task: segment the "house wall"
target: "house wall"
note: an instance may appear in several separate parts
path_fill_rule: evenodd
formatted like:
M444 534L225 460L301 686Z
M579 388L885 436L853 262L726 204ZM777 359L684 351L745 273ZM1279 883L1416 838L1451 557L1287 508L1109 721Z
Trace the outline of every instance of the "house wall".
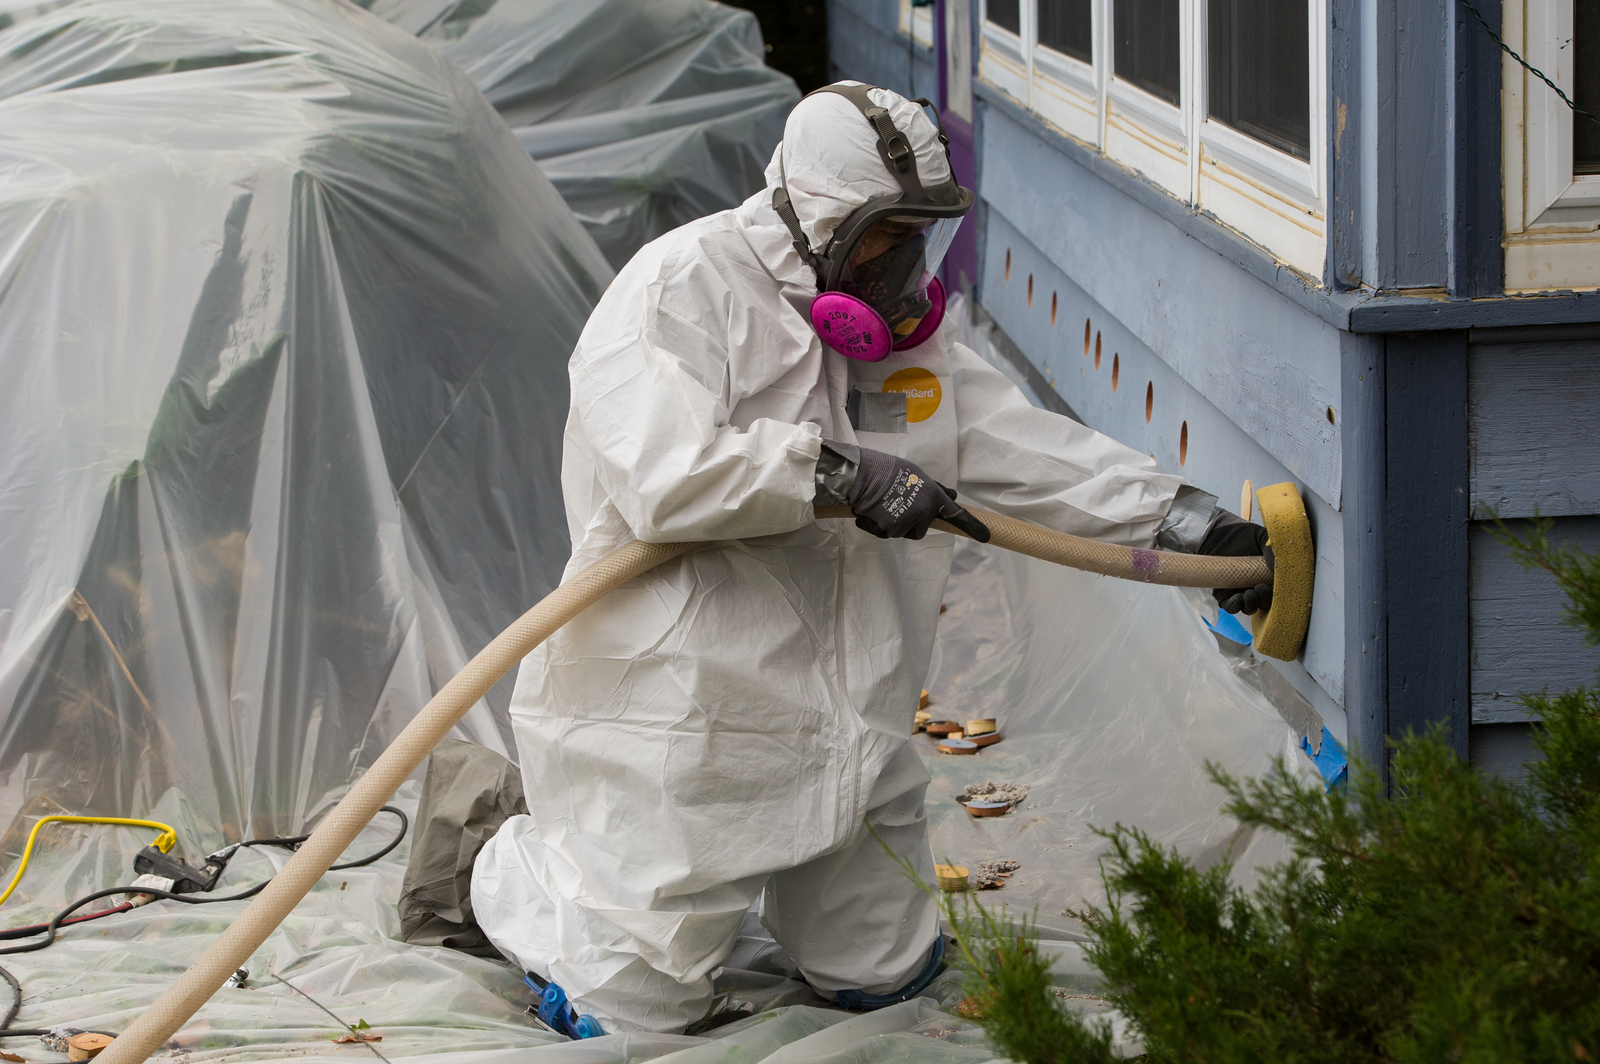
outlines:
M1600 551L1600 432L1595 429L1595 411L1600 408L1600 326L1565 326L1552 329L1476 330L1468 347L1468 416L1471 507L1474 518L1499 515L1521 534L1536 514L1552 520L1551 539L1590 551ZM1471 528L1471 717L1474 725L1517 723L1528 719L1516 701L1518 694L1595 684L1597 652L1585 644L1581 630L1563 622L1564 596L1549 573L1524 571L1495 538L1491 522L1477 519Z
M1072 251L1104 237L1091 231L1072 239L1050 239L1049 227L1033 224L1030 239L986 194L978 301L1086 424L1148 454L1238 511L1244 480L1258 487L1292 480L1302 489L1317 541L1317 569L1311 629L1302 662L1276 663L1292 684L1320 710L1343 741L1344 667L1344 550L1341 515L1310 482L1287 466L1286 455L1323 474L1319 485L1336 499L1340 496L1338 438L1321 443L1336 454L1306 454L1270 415L1279 398L1264 395L1267 414L1254 419L1268 440L1281 445L1277 455L1239 426L1126 322L1089 293L1056 258L1083 270L1099 261ZM1333 399L1343 408L1337 392L1340 333L1282 303L1282 298L1221 263L1214 254L1198 248L1214 262L1199 263L1187 279L1183 271L1135 282L1139 291L1108 291L1123 304L1162 303L1155 316L1165 330L1180 330L1186 313L1194 331L1215 330L1218 348L1261 342L1250 335L1256 328L1281 333L1286 350L1332 342ZM1071 161L1044 162L1031 176L1044 187L1064 189L1062 214L1073 213ZM1074 221L1086 230L1100 227L1092 212L1101 210L1105 226L1126 225L1143 209L1130 203L1119 205L1093 204ZM1237 403L1239 392L1262 382L1220 379L1213 392ZM1169 257L1182 251L1151 242L1143 251L1173 266ZM991 152L992 116L986 116L980 132L981 153ZM1211 300L1204 316L1188 308ZM1219 366L1217 376L1245 371Z
M892 89L911 98L924 97L937 100L938 86L932 48L912 43L899 29L899 0L830 0L828 7L828 25L830 64L835 80L851 79Z
M1505 517L1554 516L1558 538L1600 549L1600 434L1589 429L1600 392L1600 329L1589 323L1600 319L1600 292L1506 299L1501 291L1499 49L1448 0L1401 0L1390 9L1358 0L1328 0L1329 177L1334 214L1324 286L1279 264L1264 248L1040 119L998 89L974 79L979 277L972 292L1045 402L1147 453L1236 509L1243 481L1299 484L1318 539L1316 596L1305 654L1279 669L1347 741L1373 752L1390 736L1444 720L1457 750L1498 771L1513 772L1531 752L1530 726L1514 701L1519 691L1594 682L1595 655L1557 616L1561 598L1549 580L1512 565L1480 519L1486 504ZM894 0L831 0L830 36L835 74L937 97L932 50L918 49L910 66ZM1499 0L1483 0L1479 9L1498 20Z

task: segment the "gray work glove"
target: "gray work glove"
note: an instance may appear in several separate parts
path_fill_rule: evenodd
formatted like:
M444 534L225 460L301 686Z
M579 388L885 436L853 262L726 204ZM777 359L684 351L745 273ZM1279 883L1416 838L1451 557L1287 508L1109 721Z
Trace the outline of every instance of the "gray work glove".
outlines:
M1274 555L1268 543L1268 533L1264 527L1247 521L1225 510L1219 510L1198 550L1197 554L1238 557L1263 556L1271 570L1274 566ZM1271 607L1273 583L1267 582L1249 588L1215 589L1213 595L1222 610L1232 614L1251 614Z
M847 498L859 528L880 538L905 538L915 540L922 539L935 519L943 519L980 542L989 542L990 534L988 528L955 502L955 492L940 485L910 461L884 452L861 448L854 482L848 490Z

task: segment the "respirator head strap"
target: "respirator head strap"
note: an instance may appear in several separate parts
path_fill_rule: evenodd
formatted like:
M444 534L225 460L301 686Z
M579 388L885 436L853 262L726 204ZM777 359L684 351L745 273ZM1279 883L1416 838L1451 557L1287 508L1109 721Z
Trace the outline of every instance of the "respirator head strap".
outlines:
M915 155L908 138L894 123L888 110L872 101L868 93L872 86L862 85L829 85L813 91L817 93L828 92L845 97L860 111L878 135L877 149L888 171L900 185L904 197L911 202L923 199L923 188L916 168ZM919 99L920 104L926 105L927 101Z
M825 271L822 261L811 247L797 216L785 186L786 182L780 184L773 192L772 207L786 227L793 239L793 245L802 261L812 268L821 277Z

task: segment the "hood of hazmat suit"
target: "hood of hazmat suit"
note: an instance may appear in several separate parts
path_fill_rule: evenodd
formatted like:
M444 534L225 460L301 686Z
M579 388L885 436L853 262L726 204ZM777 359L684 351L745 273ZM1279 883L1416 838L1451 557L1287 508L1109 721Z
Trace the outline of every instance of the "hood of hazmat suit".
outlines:
M796 105L767 174L768 187L737 208L686 225L642 248L603 295L574 352L562 479L577 571L628 540L715 542L620 587L523 661L511 707L530 813L510 820L478 856L472 894L479 925L506 956L560 985L608 1030L675 1030L702 1017L712 995L709 976L731 949L746 910L759 899L763 921L817 989L890 993L921 971L937 933L937 911L864 828L865 823L932 881L922 797L929 777L908 741L951 562L952 536L879 540L846 522L814 519L815 467L823 438L903 455L977 504L1077 535L1148 547L1181 483L1143 455L1028 402L1017 388L943 328L921 345L866 364L827 350L808 322L817 281L769 204L781 170L807 234L818 244L859 204L895 189L860 111L836 94L818 94ZM890 91L872 92L911 140L925 182L947 174L935 127L920 109ZM883 415L853 426L846 408Z

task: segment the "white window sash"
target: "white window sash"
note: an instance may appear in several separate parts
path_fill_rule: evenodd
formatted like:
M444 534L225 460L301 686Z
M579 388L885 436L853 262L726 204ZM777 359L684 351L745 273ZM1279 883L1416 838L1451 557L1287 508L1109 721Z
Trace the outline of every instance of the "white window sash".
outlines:
M1508 292L1531 292L1600 286L1600 175L1573 175L1573 123L1580 120L1551 89L1507 55L1502 55L1505 281ZM1502 34L1508 46L1523 56L1531 65L1545 72L1570 97L1574 88L1573 0L1504 0Z
M1180 100L1176 106L1115 75L1112 59L1114 53L1113 0L1092 0L1093 63L1086 63L1043 46L1037 42L1037 0L1021 0L1019 35L989 22L983 2L978 77L1005 92L1054 127L1140 173L1178 199L1207 210L1302 271L1320 279L1325 255L1326 83L1325 31L1326 0L1305 0L1309 22L1308 49L1310 160L1302 160L1206 116L1206 0L1180 0Z

